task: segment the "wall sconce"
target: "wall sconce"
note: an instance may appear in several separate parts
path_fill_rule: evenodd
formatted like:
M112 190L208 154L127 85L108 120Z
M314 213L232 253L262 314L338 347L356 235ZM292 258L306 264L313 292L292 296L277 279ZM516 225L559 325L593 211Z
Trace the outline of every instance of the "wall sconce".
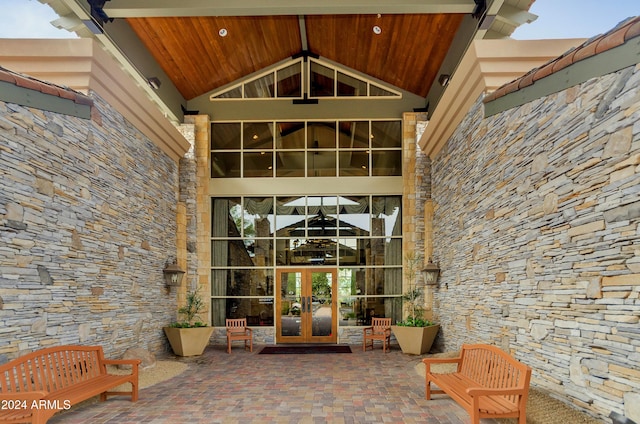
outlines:
M446 87L448 84L450 79L450 75L448 74L441 74L438 79L439 84L443 87Z
M179 286L185 273L185 271L180 268L177 264L177 260L172 263L167 262L163 270L165 281L166 286Z
M436 285L437 283L440 271L439 267L434 263L432 261L429 257L429 261L425 267L422 271L425 277L425 284L430 285Z
M156 77L151 77L147 80L149 84L153 89L157 90L159 89L161 85L161 81Z

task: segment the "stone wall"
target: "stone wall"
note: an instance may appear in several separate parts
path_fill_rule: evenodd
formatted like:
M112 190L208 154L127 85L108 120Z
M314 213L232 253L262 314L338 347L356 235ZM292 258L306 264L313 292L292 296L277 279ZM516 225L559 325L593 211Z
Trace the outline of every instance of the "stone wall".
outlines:
M497 344L534 369L533 384L603 419L613 409L640 423L640 137L640 67L631 67L587 82L485 119L481 99L477 102L432 164L432 188L435 205L434 250L442 272L435 296L435 313L442 326L437 347L442 350L455 350L463 343L479 342Z
M0 363L26 352L51 345L64 344L103 345L108 356L119 356L129 347L143 347L159 353L167 348L161 327L175 318L175 293L167 291L163 282L162 270L168 258L176 256L176 210L179 166L93 92L94 103L91 121L0 102Z

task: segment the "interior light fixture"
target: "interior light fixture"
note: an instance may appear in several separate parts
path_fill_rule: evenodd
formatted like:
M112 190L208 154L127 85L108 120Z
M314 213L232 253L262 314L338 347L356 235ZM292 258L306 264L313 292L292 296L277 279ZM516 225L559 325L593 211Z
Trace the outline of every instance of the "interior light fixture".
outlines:
M147 80L149 84L153 89L157 90L159 89L161 85L161 81L156 77L151 77Z

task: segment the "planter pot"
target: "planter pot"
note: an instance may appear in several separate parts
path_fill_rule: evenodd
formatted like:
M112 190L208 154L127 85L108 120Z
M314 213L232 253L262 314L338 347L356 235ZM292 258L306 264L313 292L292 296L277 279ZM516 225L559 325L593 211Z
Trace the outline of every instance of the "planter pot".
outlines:
M175 354L179 356L192 356L201 355L204 351L214 330L214 327L180 328L165 327L163 329Z
M393 332L400 346L403 353L408 354L420 355L429 352L440 326L436 324L428 327L419 327L391 326Z

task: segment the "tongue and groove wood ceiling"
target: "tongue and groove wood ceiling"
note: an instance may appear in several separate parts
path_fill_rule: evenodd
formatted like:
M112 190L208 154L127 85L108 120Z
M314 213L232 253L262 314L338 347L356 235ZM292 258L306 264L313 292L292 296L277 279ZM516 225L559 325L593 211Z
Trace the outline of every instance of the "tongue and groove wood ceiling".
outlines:
M533 0L217 0L38 0L50 5L60 17L53 25L66 28L82 37L95 37L123 66L167 115L180 120L179 111L189 101L297 55L319 56L375 78L425 99L424 104L434 107L443 91L440 76L451 75L473 39L484 38L507 38L520 25L536 18L528 12ZM149 89L147 80L161 70L172 82L163 80Z
M432 83L438 76L438 72L464 16L463 14L412 14L372 15L259 16L221 17L173 17L127 18L129 24L186 100L191 99L300 53L304 50L339 63L425 98ZM381 29L379 34L374 33L375 26ZM221 30L226 31L226 36L219 35Z

